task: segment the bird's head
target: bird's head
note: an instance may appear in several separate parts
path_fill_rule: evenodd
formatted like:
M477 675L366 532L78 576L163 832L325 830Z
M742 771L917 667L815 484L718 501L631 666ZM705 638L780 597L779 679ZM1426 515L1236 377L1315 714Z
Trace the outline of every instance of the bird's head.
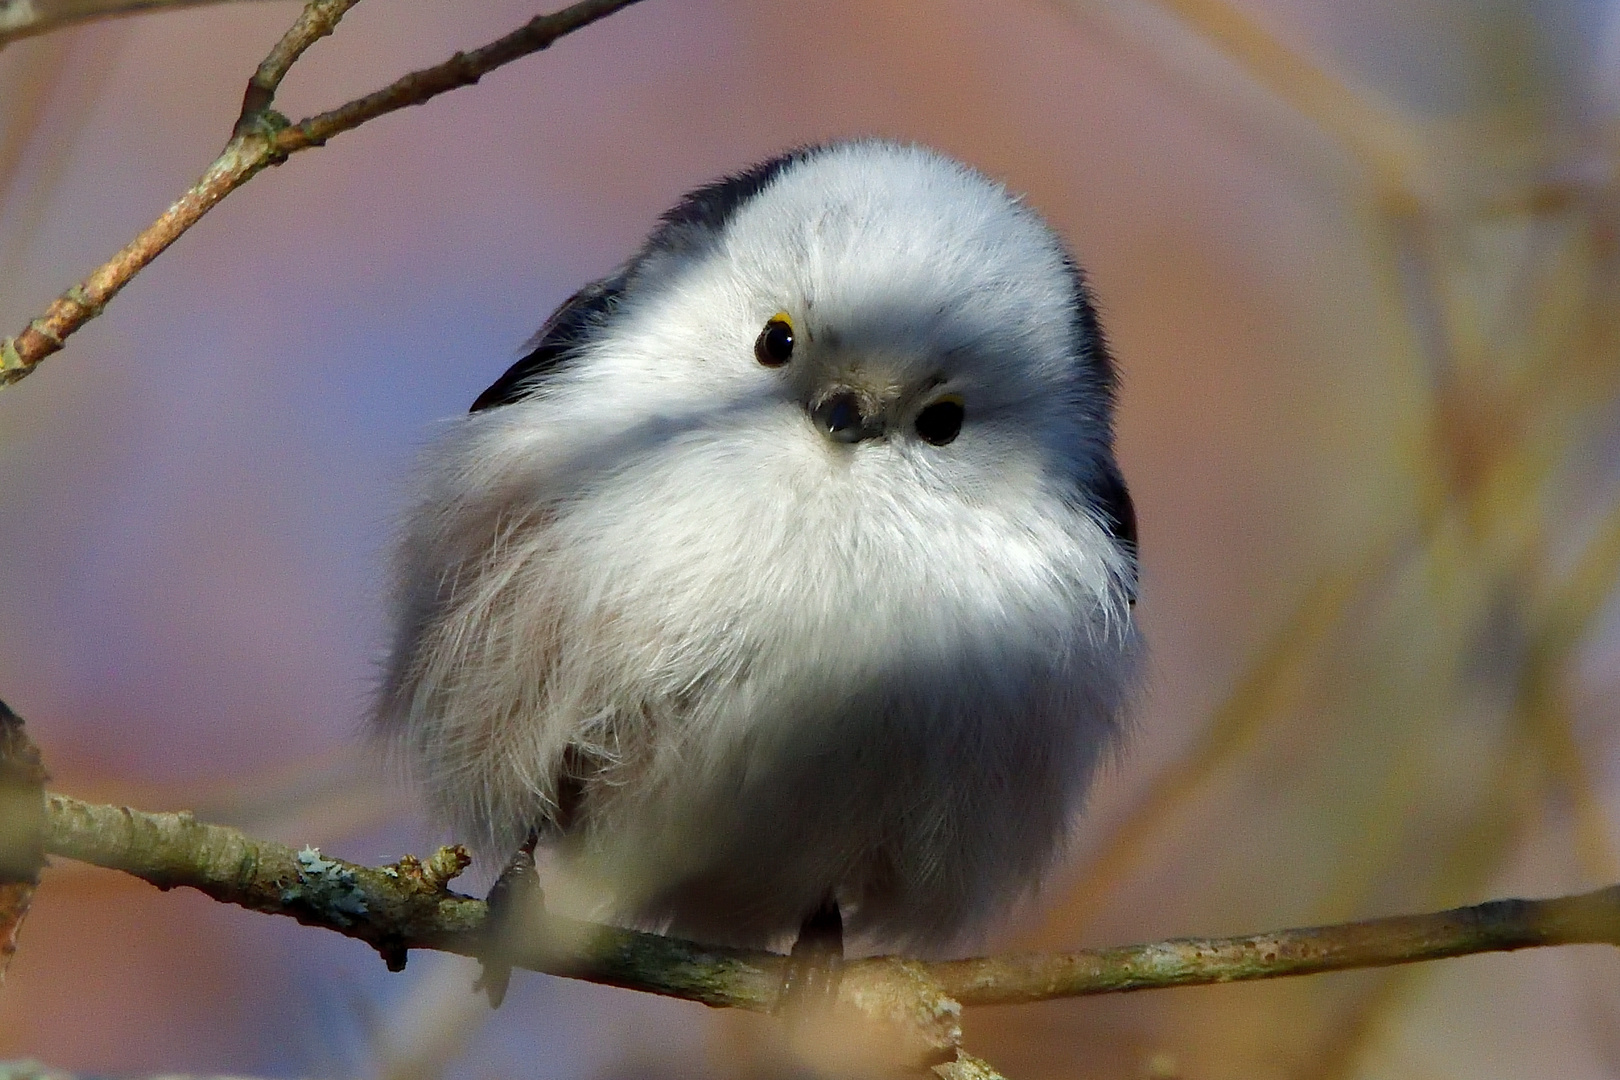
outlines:
M869 140L800 151L693 193L672 211L624 275L610 318L601 325L603 372L626 396L673 411L714 409L721 418L729 405L748 426L763 423L788 453L848 461L863 457L905 460L976 486L1008 471L1089 475L1111 440L1113 374L1085 286L1058 238L1030 209L986 177L930 150Z
M1113 370L1083 278L1053 230L1001 185L934 151L882 141L858 141L796 151L693 192L666 215L640 252L615 275L583 290L549 321L534 353L487 392L474 409L532 396L548 404L511 425L557 443L579 469L615 471L628 462L638 505L679 490L670 524L794 518L848 523L843 549L859 549L864 527L982 535L979 546L1074 511L1096 522L1120 550L1100 558L1115 566L1134 557L1134 517L1112 456ZM547 464L547 477L580 474Z

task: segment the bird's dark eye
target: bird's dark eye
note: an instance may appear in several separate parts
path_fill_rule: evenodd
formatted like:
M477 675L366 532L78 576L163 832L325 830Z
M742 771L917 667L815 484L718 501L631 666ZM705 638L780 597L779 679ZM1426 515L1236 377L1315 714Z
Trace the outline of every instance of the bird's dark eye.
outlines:
M942 446L952 442L959 434L965 414L964 402L959 397L951 396L939 400L924 408L918 415L915 422L916 431L923 440L933 445Z
M790 360L795 342L795 333L790 317L785 313L779 312L767 321L755 344L755 354L759 363L768 367L778 367L784 365Z

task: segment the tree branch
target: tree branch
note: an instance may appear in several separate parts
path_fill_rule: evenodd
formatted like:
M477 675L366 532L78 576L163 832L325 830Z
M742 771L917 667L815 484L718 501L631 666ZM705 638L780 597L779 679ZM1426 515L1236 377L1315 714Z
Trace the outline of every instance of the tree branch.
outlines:
M387 113L422 103L444 92L477 83L486 74L517 59L546 48L556 40L640 0L584 0L552 14L538 16L511 33L469 53L457 53L440 64L407 74L388 86L329 111L304 120L276 134L276 151L285 155L324 143L327 139Z
M963 1005L1011 1004L1068 997L1292 976L1425 961L1492 951L1586 943L1620 944L1619 885L1584 894L1541 900L1500 900L1441 912L1224 938L1187 938L1104 950L924 963L889 957L852 961L845 971L857 983L898 967L922 974ZM445 885L468 864L461 848L445 848L424 863L409 856L390 866L371 868L245 836L234 829L200 823L187 813L153 813L84 802L55 793L46 796L45 851L125 872L165 889L187 885L225 902L296 919L365 941L397 965L404 949L426 948L479 957L488 951L485 902L451 892ZM775 1009L785 958L775 953L723 948L547 915L502 944L513 966L723 1006L768 1012Z
M249 81L233 135L241 136L249 133L269 108L282 81L291 67L304 52L321 38L331 34L342 17L359 0L309 0L296 21L262 62Z
M256 70L244 95L243 108L230 141L201 178L145 230L109 260L55 300L17 336L0 341L0 389L21 380L44 359L62 348L67 337L98 315L128 282L224 198L266 167L389 112L425 102L442 93L477 82L484 74L526 55L543 50L562 37L634 3L639 0L584 0L552 14L538 16L514 32L469 53L457 53L441 64L406 75L378 91L291 125L270 108L276 88L298 56L319 38L329 33L355 0L308 0L297 21Z
M446 886L470 861L462 848L444 848L424 862L409 856L390 866L368 867L328 857L315 850L249 838L235 829L198 822L188 813L152 813L78 800L54 793L47 795L44 846L47 853L129 873L163 889L186 885L224 902L330 929L373 945L394 968L401 967L407 949L432 949L476 957L488 951L485 902L451 892ZM505 944L515 966L725 1006L769 1012L781 979L783 957L703 946L668 938L547 916L544 927L523 927ZM566 953L557 952L557 941L571 945Z
M369 867L247 836L236 829L198 822L191 813L150 813L44 792L44 769L18 718L0 702L0 825L0 870L28 884L44 853L124 871L164 889L185 885L228 903L336 931L375 947L392 971L403 969L410 949L435 949L557 975L727 1007L774 1013L782 1009L787 957L769 952L719 947L557 916L541 910L504 913L497 926L484 901L454 893L447 885L471 863L462 847L442 848L425 862L409 855L386 867ZM1022 1003L1066 997L1288 976L1423 961L1483 952L1575 943L1620 944L1620 884L1590 893L1544 900L1502 900L1443 912L1227 938L1190 938L1104 950L925 963L900 957L874 957L845 964L831 1011L787 1015L798 1046L824 1059L832 1048L831 1072L880 1062L899 1070L931 1070L943 1080L1001 1080L994 1068L961 1049L961 1006ZM849 1029L852 1013L869 1022Z
M1588 893L1543 900L1505 899L1429 914L1396 917L1227 938L1190 938L1079 953L980 958L932 964L929 971L950 995L969 1005L1013 1004L1056 998L1273 978L1429 961L1487 952L1572 944L1620 944L1620 888L1619 884Z

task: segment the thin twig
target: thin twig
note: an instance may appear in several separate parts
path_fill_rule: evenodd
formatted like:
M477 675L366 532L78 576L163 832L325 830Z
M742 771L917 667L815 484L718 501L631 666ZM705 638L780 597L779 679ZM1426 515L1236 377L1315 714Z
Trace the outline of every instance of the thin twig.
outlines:
M166 249L222 199L270 163L267 140L258 134L245 138L234 138L203 176L156 221L88 277L57 298L17 336L0 342L0 388L9 385L28 375L40 361L62 348L66 338L99 314L105 305L142 269Z
M631 5L639 0L584 0L552 14L538 16L512 33L471 52L454 54L448 61L405 75L388 86L329 111L304 120L276 133L275 150L284 155L322 144L331 137L390 112L422 103L442 93L476 83L486 74L517 59L542 50L560 38Z
M62 349L66 338L99 314L128 282L224 198L266 167L389 112L422 103L442 93L477 82L484 74L526 55L543 50L562 37L634 3L639 0L585 0L552 14L539 16L512 33L469 53L457 53L445 62L407 75L378 91L286 127L268 108L268 98L254 112L246 107L271 94L297 55L330 29L353 0L310 0L294 26L253 76L269 88L250 86L244 97L244 122L200 179L145 230L109 260L55 300L17 336L0 341L0 389L24 378L45 358Z
M302 54L318 40L332 33L343 16L359 0L309 0L296 21L261 63L249 81L234 132L238 136L248 133L268 110L281 83L292 66Z
M1189 938L1082 953L981 958L932 964L928 969L946 991L965 1005L1004 1005L1059 998L1274 978L1422 962L1487 952L1560 945L1602 943L1620 946L1620 885L1593 892L1544 900L1501 900L1429 914L1395 917L1226 938Z

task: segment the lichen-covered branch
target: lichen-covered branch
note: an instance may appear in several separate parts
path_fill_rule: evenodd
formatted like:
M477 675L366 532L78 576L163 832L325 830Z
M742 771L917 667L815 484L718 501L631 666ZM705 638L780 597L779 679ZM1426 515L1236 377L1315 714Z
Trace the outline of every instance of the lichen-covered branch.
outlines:
M487 909L483 901L452 892L446 886L469 862L461 848L446 848L424 861L408 857L388 867L368 867L325 856L319 851L250 838L233 829L199 822L188 813L149 813L50 794L46 799L45 851L128 873L165 889L187 885L218 900L336 931L374 946L393 967L402 966L406 950L426 948L478 957L491 947L484 933ZM767 1010L773 1006L782 957L748 954L548 916L544 926L522 927L502 944L513 965L725 1006Z
M45 358L60 350L69 336L97 315L136 275L224 198L266 167L389 112L421 103L450 90L475 83L486 73L523 56L543 50L562 37L639 0L585 0L554 13L536 17L517 30L473 52L456 54L441 64L406 75L383 89L292 125L270 108L277 86L300 54L332 29L355 0L308 0L298 20L255 72L244 95L243 109L229 142L199 180L122 250L56 299L17 336L0 341L0 389L24 378Z
M1543 900L1500 900L1429 914L1396 917L1227 938L1190 938L1079 953L980 958L929 965L931 975L955 998L969 1005L1012 1004L1056 998L1281 977L1436 960L1486 952L1559 945L1601 943L1620 946L1620 885L1588 893Z
M199 822L191 813L155 813L83 801L43 790L44 770L15 713L0 707L0 880L31 884L44 853L124 871L164 889L189 886L221 901L333 930L372 945L395 971L403 967L410 949L436 949L557 975L728 1007L775 1013L782 1006L787 957L767 952L718 947L552 915L540 908L491 920L486 902L450 891L449 884L471 861L462 848L444 848L425 861L408 856L389 866L369 867L246 835L235 829ZM1620 944L1620 884L1592 892L1543 900L1500 900L1442 912L1225 938L1188 938L1103 950L926 963L901 957L874 957L845 964L829 1013L789 1019L815 1035L818 1022L834 1022L838 1038L811 1038L807 1044L884 1060L906 1070L930 1068L944 1080L995 1080L995 1071L961 1049L961 1006L1022 1003L1066 997L1269 978L1433 960L1484 952L1581 943ZM845 1023L851 1013L864 1018L873 1037L852 1041Z
M257 911L290 916L306 924L329 928L366 941L395 963L402 947L419 947L456 949L457 940L473 940L485 914L482 903L446 891L443 884L465 865L465 856L451 851L427 861L405 860L393 867L370 868L328 859L312 848L298 850L276 843L254 840L233 829L199 822L189 813L147 813L50 794L46 798L45 848L48 852L135 875L163 889L188 885L218 900Z
M1432 960L1481 952L1582 943L1620 944L1620 885L1590 893L1544 900L1502 900L1442 912L1227 938L1190 938L1104 950L925 963L886 957L855 961L845 967L845 997L900 979L928 983L963 1005L1010 1004L1056 998L1269 978ZM460 849L445 849L424 863L411 858L377 869L248 837L232 829L198 822L188 814L156 814L48 795L43 843L46 852L128 872L163 888L184 885L253 910L286 915L363 940L397 965L406 949L429 948L476 956L488 952L483 901L452 893L445 886L466 864ZM776 954L711 946L546 915L503 942L503 954L514 966L730 1007L769 1011L776 1007L785 957Z
M728 1007L775 1013L782 1007L787 958L774 953L717 947L557 916L538 908L491 917L486 902L452 892L448 885L471 861L462 848L443 848L425 861L408 856L389 866L367 867L197 821L191 813L151 813L44 792L44 772L18 718L0 703L0 777L10 829L0 830L0 867L27 882L44 852L130 873L164 889L191 886L220 901L330 929L371 944L394 971L404 967L410 949L436 949L543 972ZM1620 943L1620 885L1591 893L1545 900L1504 900L1437 913L1219 939L1183 939L1106 950L927 963L900 957L863 958L843 966L836 999L823 1011L787 1016L798 1043L835 1073L857 1063L869 1073L875 1061L895 1072L931 1071L943 1080L1002 1080L991 1066L961 1049L962 1005L1012 1004L1064 997L1265 978L1430 960L1488 951L1573 943Z
M779 1004L787 958L773 953L723 948L536 912L526 919L503 918L499 938L491 935L486 902L455 893L446 887L470 862L462 848L444 848L425 861L408 856L389 866L368 867L329 857L319 851L250 838L234 829L199 822L189 813L153 813L82 801L54 793L46 795L43 846L48 853L130 873L163 889L186 885L223 902L329 929L374 946L393 970L403 967L409 949L431 949L498 960L501 964L726 1007L773 1013ZM872 1047L886 1059L912 1066L957 1065L960 1007L941 991L924 964L887 958L854 967L841 982L837 1006L858 1012L883 1033Z

